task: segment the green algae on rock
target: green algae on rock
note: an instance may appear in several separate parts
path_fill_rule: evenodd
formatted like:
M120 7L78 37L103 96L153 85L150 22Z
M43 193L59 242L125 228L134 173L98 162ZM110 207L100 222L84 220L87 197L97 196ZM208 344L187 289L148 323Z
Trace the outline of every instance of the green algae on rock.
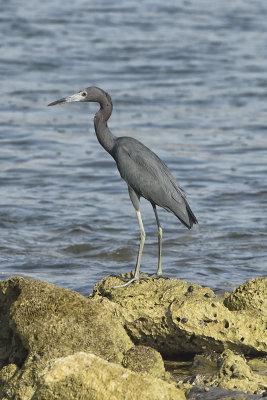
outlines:
M99 400L159 400L186 400L184 393L173 385L144 373L137 373L126 369L116 364L108 362L92 354L88 354L80 352L73 355L51 361L45 369L41 377L36 391L31 400L75 400L79 399L84 400L90 399Z
M198 354L213 351L220 353L228 348L240 353L253 354L267 353L266 334L266 320L264 314L260 310L256 313L247 310L231 311L224 305L224 297L216 296L210 288L204 288L196 284L191 284L178 279L154 279L148 276L146 281L140 281L126 287L115 289L111 288L118 284L120 280L116 277L108 277L103 279L95 285L93 293L90 297L96 299L105 297L120 306L121 321L135 344L153 347L166 356L172 356L184 353Z

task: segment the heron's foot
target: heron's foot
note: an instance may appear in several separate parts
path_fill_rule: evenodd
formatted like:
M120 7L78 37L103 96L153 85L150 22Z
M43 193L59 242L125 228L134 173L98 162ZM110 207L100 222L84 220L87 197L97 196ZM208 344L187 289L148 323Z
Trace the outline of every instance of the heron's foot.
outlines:
M150 277L156 279L161 279L159 278L166 279L170 279L167 277L162 275L162 273L153 273L155 274L151 274Z
M111 288L112 289L114 289L128 286L130 284L135 281L138 281L143 280L148 281L148 278L139 276L134 276L132 279L128 280L124 278L121 277L120 280L121 278L124 282L125 281L127 282L121 285L116 285Z

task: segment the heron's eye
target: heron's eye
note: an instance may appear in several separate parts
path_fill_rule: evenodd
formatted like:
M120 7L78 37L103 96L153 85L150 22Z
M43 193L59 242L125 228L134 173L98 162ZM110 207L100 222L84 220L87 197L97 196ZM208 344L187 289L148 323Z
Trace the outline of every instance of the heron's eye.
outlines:
M84 97L86 97L86 92L82 92L81 96L82 95Z

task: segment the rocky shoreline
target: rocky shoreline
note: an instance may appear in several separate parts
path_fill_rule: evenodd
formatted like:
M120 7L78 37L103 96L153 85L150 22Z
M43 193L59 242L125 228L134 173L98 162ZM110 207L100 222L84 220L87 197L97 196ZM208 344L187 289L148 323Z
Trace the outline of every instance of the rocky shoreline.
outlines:
M124 288L111 289L122 282L118 277L108 277L96 284L92 294L86 298L75 292L41 281L16 277L0 282L0 400L53 400L158 399L182 400L189 399L258 399L267 396L266 356L267 352L266 333L267 309L267 278L258 278L247 281L232 293L218 296L209 288L176 279L156 279L147 276L147 280L142 280ZM163 358L178 358L185 355L192 356L194 366L200 372L185 379L176 379L165 370ZM260 367L254 367L258 359Z

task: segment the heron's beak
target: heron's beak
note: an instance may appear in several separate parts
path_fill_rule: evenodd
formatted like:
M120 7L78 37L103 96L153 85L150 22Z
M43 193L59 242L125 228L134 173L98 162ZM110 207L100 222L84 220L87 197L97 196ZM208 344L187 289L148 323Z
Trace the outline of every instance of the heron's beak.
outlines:
M47 105L49 106L53 106L58 104L62 104L70 102L75 102L84 101L84 97L82 96L80 92L78 93L68 97L57 100Z

